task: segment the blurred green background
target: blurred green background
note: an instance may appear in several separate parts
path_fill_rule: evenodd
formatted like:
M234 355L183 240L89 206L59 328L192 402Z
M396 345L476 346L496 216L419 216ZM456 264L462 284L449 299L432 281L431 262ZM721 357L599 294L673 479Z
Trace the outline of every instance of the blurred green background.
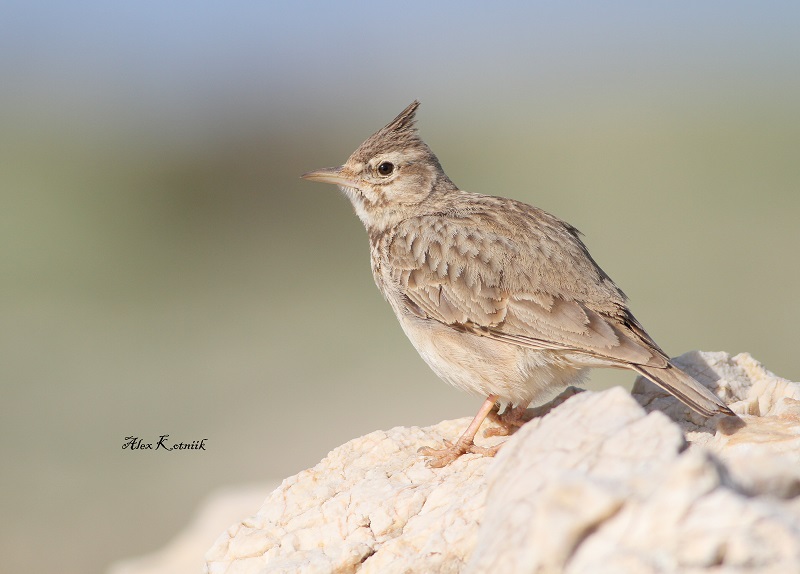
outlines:
M315 463L333 447L372 430L473 415L481 401L441 384L416 355L371 281L366 234L345 199L333 188L299 180L304 171L342 163L360 142L419 97L418 126L451 178L465 190L515 197L551 211L580 228L595 258L630 296L633 310L657 341L673 356L692 349L748 351L778 374L798 381L800 158L800 4L789 2L454 3L269 3L145 2L5 2L0 8L0 358L2 449L0 551L6 572L100 572L112 560L156 550L184 524L203 495L217 486L285 477ZM131 452L120 447L129 434L154 443L162 433L186 442L207 437L207 452ZM596 371L590 387L632 383L632 374Z

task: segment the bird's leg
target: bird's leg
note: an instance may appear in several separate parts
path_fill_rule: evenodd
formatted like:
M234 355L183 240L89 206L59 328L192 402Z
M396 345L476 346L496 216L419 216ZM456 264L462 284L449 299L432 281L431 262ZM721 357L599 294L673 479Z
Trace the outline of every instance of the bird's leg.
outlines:
M507 436L511 434L526 423L529 419L526 412L529 401L512 407L510 403L506 406L502 414L493 411L488 414L488 418L499 426L487 428L482 435L485 437L498 436Z
M479 454L486 456L494 456L499 448L499 446L487 448L474 445L474 438L480 426L489 413L494 409L497 399L497 395L490 395L486 400L466 430L454 444L446 440L442 441L446 444L444 449L434 449L430 447L423 447L418 450L420 454L431 458L426 462L429 467L440 468L449 464L467 452Z

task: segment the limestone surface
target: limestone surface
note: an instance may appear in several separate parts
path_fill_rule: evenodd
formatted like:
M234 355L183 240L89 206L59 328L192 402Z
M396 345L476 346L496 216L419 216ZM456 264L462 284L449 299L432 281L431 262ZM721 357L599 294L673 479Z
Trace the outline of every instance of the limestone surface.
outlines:
M458 436L470 419L459 419L424 428L399 428L371 433L335 449L316 466L285 480L267 499L256 514L229 527L206 554L207 571L213 574L266 573L498 573L800 573L800 385L771 374L749 355L692 352L677 361L728 402L743 420L738 423L719 417L706 421L645 381L638 381L632 395L621 389L565 395L511 437L495 459L466 455L443 469L429 469L416 449ZM504 439L494 438L482 441L488 446Z

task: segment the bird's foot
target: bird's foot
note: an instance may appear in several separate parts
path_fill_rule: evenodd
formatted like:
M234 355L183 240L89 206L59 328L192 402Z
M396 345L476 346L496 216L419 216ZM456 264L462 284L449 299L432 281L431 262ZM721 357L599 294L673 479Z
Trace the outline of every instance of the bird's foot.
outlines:
M421 447L417 452L428 458L426 462L427 466L433 468L441 468L446 466L465 454L470 453L493 457L498 451L501 445L497 445L493 447L480 447L470 440L466 441L460 439L454 443L446 440L442 440L446 448L440 449L435 449L431 447Z
M499 414L495 411L490 412L487 417L498 426L487 428L483 433L483 437L502 436L509 436L531 419L527 412L527 404L512 407L507 405L502 414Z

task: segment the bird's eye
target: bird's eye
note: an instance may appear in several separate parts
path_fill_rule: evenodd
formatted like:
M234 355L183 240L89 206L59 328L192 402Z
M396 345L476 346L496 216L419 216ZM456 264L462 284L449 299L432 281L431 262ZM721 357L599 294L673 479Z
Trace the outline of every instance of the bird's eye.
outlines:
M393 163L389 162L383 162L378 165L377 169L378 173L382 176L388 176L394 171L395 167Z

